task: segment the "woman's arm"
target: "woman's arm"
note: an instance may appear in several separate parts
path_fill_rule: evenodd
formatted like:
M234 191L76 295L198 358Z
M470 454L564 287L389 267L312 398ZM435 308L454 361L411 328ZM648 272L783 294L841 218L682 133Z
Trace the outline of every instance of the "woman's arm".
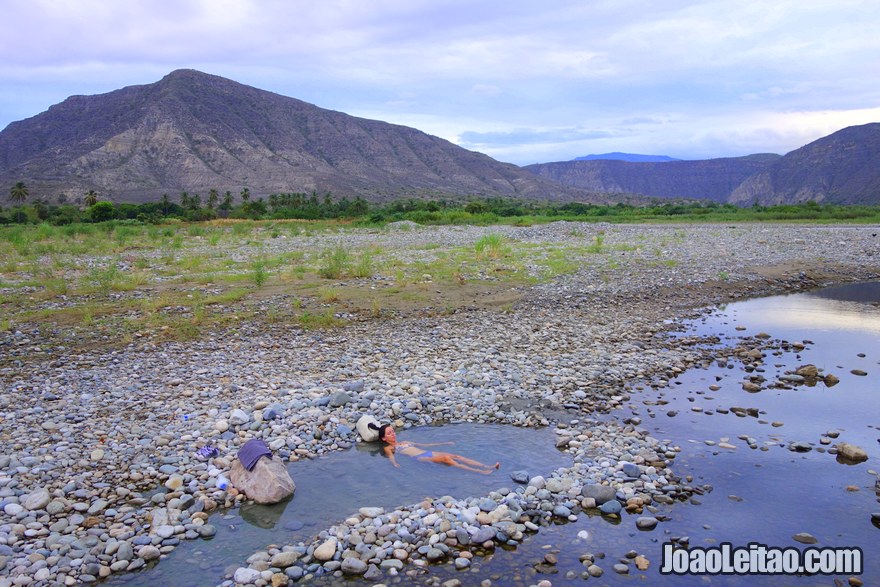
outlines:
M454 445L454 442L448 441L449 442L427 443L410 443L412 446L419 447L444 446L442 445Z
M393 466L397 467L401 466L397 463L394 452L394 447L390 446L385 446L383 449L386 455L392 462Z

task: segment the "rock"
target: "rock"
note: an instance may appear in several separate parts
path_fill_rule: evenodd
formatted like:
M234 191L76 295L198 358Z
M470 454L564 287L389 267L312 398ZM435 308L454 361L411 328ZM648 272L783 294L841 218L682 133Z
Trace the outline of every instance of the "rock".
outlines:
M270 566L281 568L286 568L292 566L302 555L296 551L283 551L273 555L270 561Z
M867 374L868 373L860 369L854 369L849 372L852 374L858 376L866 376Z
M385 513L384 508L378 507L363 507L359 509L359 513L366 518L376 518Z
M859 463L868 460L868 456L866 451L860 447L852 444L843 442L836 445L838 455L844 459L855 463Z
M587 567L587 571L590 576L595 578L603 576L603 570L598 565L592 564Z
M247 567L239 567L235 572L233 578L236 583L245 584L251 584L255 583L262 578L262 573L255 569Z
M250 415L241 409L236 409L232 411L228 420L228 424L234 426L238 426L243 425L251 421Z
M145 561L149 561L157 559L162 555L159 549L151 544L149 544L141 547L138 551L138 557Z
M334 408L343 406L351 402L351 397L347 392L343 391L338 391L331 394L329 402L329 407Z
M28 510L34 511L35 510L42 510L49 504L52 498L48 490L44 488L40 488L30 494L22 501L21 505Z
M343 383L343 390L349 392L360 393L364 390L365 384L364 379Z
M368 564L355 557L346 557L343 561L341 567L342 572L347 575L362 575L366 573Z
M336 552L338 542L335 537L331 537L316 548L313 553L313 558L318 561L324 562L332 560Z
M444 551L437 548L429 548L425 556L429 562L434 562L442 560L446 557L446 553Z
M819 542L815 537L808 533L803 532L796 534L791 538L796 541L800 543L807 544L815 544Z
M742 383L742 389L747 392L751 393L755 393L760 391L761 389L760 385L750 381Z
M581 493L583 497L593 498L597 505L601 505L611 500L615 500L616 496L616 490L610 486L595 484L586 484L583 488Z
M382 575L382 573L378 566L374 564L369 564L368 568L366 572L363 576L365 580L373 582L379 579Z
M636 566L638 570L643 571L647 570L650 564L649 560L645 557L641 555L637 555L634 560Z
M367 424L371 423L377 426L380 425L379 421L371 415L364 415L356 422L356 428L361 438L366 442L375 442L379 440L377 431L369 428Z
M613 565L613 568L616 573L621 574L628 574L629 570L629 569L628 565L622 563L618 563Z
M832 374L826 374L823 379L824 382L827 387L832 387L839 383L841 379Z
M620 502L616 500L611 500L604 503L599 506L600 512L607 514L619 514L622 509Z
M295 484L284 464L278 456L274 456L270 459L266 457L260 458L256 463L252 471L247 471L239 460L235 460L231 468L229 477L232 484L236 489L244 493L250 499L261 504L270 504L279 502L293 494L295 490Z
M650 530L656 527L658 523L658 519L654 517L646 516L648 517L641 517L637 518L636 523L637 527L642 530Z
M529 484L530 478L528 471L522 470L511 472L510 476L513 481L520 484Z
M480 544L484 543L495 538L496 534L495 530L490 526L482 526L471 536L471 540L473 543Z
M632 463L626 462L622 465L622 469L625 475L628 477L638 478L641 474L641 470L639 466Z
M811 364L807 364L799 367L796 369L795 374L806 378L814 378L818 377L819 372L817 367Z

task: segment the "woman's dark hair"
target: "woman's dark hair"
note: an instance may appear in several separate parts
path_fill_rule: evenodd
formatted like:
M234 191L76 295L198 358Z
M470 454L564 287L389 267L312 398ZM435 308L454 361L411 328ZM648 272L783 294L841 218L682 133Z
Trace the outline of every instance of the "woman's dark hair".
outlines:
M369 422L367 425L368 429L375 430L378 432L378 436L379 440L384 440L385 433L387 429L391 427L391 425L387 424L380 426L378 426L372 422Z

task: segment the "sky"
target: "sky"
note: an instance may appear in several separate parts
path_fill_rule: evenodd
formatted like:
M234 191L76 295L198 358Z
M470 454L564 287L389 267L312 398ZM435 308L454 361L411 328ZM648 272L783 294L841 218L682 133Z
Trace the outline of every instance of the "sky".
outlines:
M71 95L104 93L129 85L153 83L175 69L192 68L357 116L414 127L502 161L523 165L615 151L698 159L772 152L783 154L847 126L880 121L880 2L874 0L687 1L683 0L319 0L0 0L5 25L0 40L0 127L38 114Z

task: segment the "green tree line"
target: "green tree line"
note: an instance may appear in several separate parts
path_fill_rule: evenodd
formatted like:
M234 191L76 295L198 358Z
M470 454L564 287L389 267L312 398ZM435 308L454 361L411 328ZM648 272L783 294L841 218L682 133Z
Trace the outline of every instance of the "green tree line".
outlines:
M401 199L386 203L370 203L361 198L335 198L331 193L279 193L253 199L248 188L243 188L237 195L212 189L204 198L199 194L183 192L173 199L165 193L158 201L137 204L110 202L94 191L86 192L79 200L82 205L69 204L62 196L55 205L39 200L28 202L28 188L19 181L9 190L9 206L0 210L0 224L48 223L58 225L82 222L102 222L114 219L157 224L170 219L199 222L221 218L264 219L349 219L366 224L377 224L405 220L426 224L453 224L530 223L558 219L629 222L675 220L682 221L786 221L850 221L873 222L880 220L880 206L847 206L810 202L793 205L739 207L710 201L693 202L657 201L649 205L569 203L526 201L506 198L469 198Z

